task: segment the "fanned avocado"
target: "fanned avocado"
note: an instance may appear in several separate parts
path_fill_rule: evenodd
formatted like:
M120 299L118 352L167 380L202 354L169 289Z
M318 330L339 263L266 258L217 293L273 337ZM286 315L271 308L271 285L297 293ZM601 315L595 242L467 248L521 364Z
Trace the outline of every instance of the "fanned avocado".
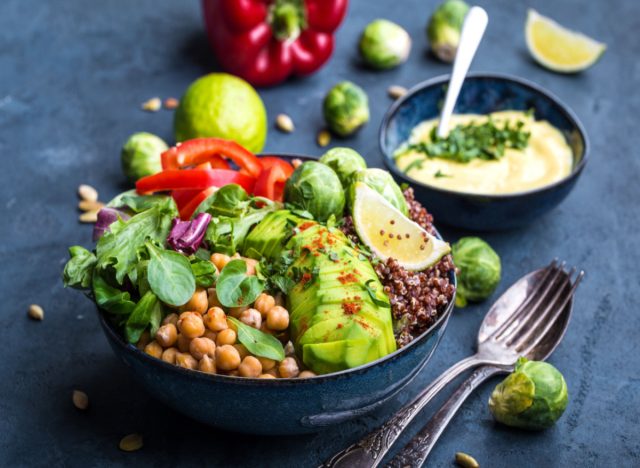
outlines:
M272 260L280 255L285 245L287 240L293 232L293 228L305 220L292 214L287 210L279 210L268 214L249 234L246 238L242 247L242 251L244 256L256 259L267 258Z

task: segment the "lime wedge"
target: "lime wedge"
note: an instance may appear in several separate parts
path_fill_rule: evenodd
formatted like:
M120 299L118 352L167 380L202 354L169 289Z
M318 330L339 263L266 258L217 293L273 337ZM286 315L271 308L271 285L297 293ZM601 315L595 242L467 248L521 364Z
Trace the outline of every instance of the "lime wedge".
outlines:
M525 31L527 46L534 59L544 67L556 72L565 73L570 73L582 71L594 64L605 51L606 45L575 31L570 30L560 25L551 19L541 15L530 8L528 13Z
M450 247L448 243L438 239L426 231L419 225L408 218L392 205L376 191L361 182L355 184L355 196L352 210L354 226L361 240L372 252L385 261L389 258L394 258L407 270L416 271L423 270L432 266L439 261L442 257L450 252Z

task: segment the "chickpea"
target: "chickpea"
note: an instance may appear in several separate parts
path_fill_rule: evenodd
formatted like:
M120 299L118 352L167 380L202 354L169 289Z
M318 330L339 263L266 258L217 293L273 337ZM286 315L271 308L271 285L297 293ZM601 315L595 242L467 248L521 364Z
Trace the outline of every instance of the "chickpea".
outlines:
M296 361L293 357L287 357L282 361L281 361L278 367L278 371L281 377L286 378L293 378L299 376L299 369L298 365Z
M277 368L273 368L264 372L266 374L270 375L275 378L277 378L278 377Z
M247 272L246 270L246 274L250 276L254 276L256 273L256 267L258 263L258 261L254 259L248 258L244 258L243 260L245 261Z
M172 346L176 343L177 339L177 329L175 325L171 323L167 323L159 328L156 333L155 339L163 348L167 348Z
M211 261L219 271L223 269L226 264L230 261L230 257L227 255L219 253L213 253L210 258Z
M198 313L203 314L207 311L208 307L208 298L207 291L203 288L197 288L191 298L187 303L180 307L180 310L185 311L193 311Z
M257 357L257 358L260 362L264 371L268 371L274 368L276 364L276 361L268 358L262 357Z
M241 362L240 356L237 350L232 346L227 344L217 347L215 352L216 356L216 366L217 368L225 371L229 371L237 369Z
M204 334L203 337L212 340L215 344L215 342L217 338L217 333L207 329Z
M208 298L208 304L209 308L214 307L222 307L222 304L219 302L215 288L210 288L207 290Z
M313 372L308 370L305 370L299 373L298 378L307 378L312 377L317 375Z
M243 359L251 354L249 352L247 349L244 345L240 344L234 344L233 346L238 352L242 360Z
M199 371L211 374L215 374L216 373L216 369L215 360L210 357L211 356L205 355L204 355L198 364L198 369Z
M242 361L238 368L240 376L247 377L251 377L255 378L259 376L262 372L262 367L260 361L256 357L252 356L246 356Z
M203 359L204 356L215 357L215 351L216 347L215 343L211 340L207 338L201 337L197 337L190 341L189 350L192 356L198 360Z
M149 355L158 359L160 359L163 353L162 347L154 340L147 344L144 349L144 352Z
M248 309L248 306L243 306L239 307L233 307L229 308L229 315L230 315L235 318L238 318L239 320L240 315L244 310Z
M289 315L288 311L281 306L275 306L269 310L267 314L267 327L273 330L280 331L287 329L289 325Z
M204 323L208 329L217 332L228 328L227 320L226 319L226 315L222 309L218 307L211 307L208 311L204 317Z
M182 334L179 334L177 340L177 348L178 348L180 352L185 353L189 352L189 350L191 339Z
M287 356L291 356L295 355L295 350L292 342L290 341L286 343L284 347L285 355Z
M259 311L253 308L249 308L240 313L239 320L247 325L251 326L251 327L259 329L262 324L262 317Z
M235 344L237 337L236 333L233 329L229 328L219 332L216 339L216 345L218 346L231 345Z
M146 346L151 340L150 332L146 329L141 335L136 345L138 349L142 350L143 351Z
M198 362L194 357L187 353L176 353L176 365L183 368L190 369L196 369Z
M174 313L169 313L163 320L161 325L165 325L170 323L174 325L175 326L177 326L178 318L179 320L178 314Z
M254 304L254 308L258 310L261 314L263 318L265 318L269 310L275 306L275 298L272 296L265 293L261 293L255 301Z
M176 356L179 351L177 348L173 347L164 350L162 354L161 359L165 362L175 365L176 361Z
M263 379L273 379L277 378L275 376L271 374L266 373L258 376L258 378Z
M202 317L198 313L194 312L183 312L180 316L178 323L178 328L185 337L190 339L204 335L205 328Z

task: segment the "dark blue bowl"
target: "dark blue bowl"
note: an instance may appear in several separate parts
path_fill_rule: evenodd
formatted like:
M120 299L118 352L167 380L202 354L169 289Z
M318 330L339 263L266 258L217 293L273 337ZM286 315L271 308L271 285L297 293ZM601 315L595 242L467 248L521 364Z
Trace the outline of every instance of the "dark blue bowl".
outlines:
M528 81L507 75L475 73L467 77L462 87L455 111L459 113L486 114L502 110L534 110L536 119L546 120L562 132L573 152L573 170L567 177L557 182L537 189L509 194L491 195L479 195L441 189L413 180L398 169L393 158L394 151L409 138L412 129L423 120L438 118L450 76L442 76L420 83L393 104L383 119L379 136L385 164L397 180L411 184L414 188L417 199L423 203L439 222L472 230L500 230L523 226L558 205L573 188L587 161L588 143L585 131L573 112L556 97L547 91Z
M131 370L135 379L155 397L179 412L209 425L228 430L256 434L297 434L315 432L333 425L362 416L379 408L413 380L425 366L443 335L454 304L453 300L435 324L405 347L381 359L353 369L305 379L258 379L206 374L181 368L151 357L125 341L118 330L108 320L103 312L99 311L100 322L113 351ZM455 272L450 271L450 280L456 286ZM285 158L313 159L290 155Z

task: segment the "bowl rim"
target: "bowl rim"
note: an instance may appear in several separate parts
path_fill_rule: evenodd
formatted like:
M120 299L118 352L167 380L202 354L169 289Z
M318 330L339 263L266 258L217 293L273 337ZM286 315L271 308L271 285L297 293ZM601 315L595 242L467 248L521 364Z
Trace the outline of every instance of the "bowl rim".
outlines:
M210 374L182 368L150 356L132 344L126 342L122 336L108 320L104 311L97 306L99 320L105 333L109 336L111 342L116 343L124 351L146 361L150 364L191 377L208 381L215 381L241 385L266 386L276 385L281 386L302 385L340 379L364 373L371 368L394 360L411 348L415 347L430 336L435 329L442 327L445 332L447 325L454 308L457 291L457 275L453 269L449 273L453 279L454 293L450 302L434 323L422 333L405 346L377 360L352 368L302 379L298 378L287 378L265 379L231 376L216 374ZM317 160L317 157L293 153L265 152L257 156L276 156L288 159ZM438 230L434 227L434 233L437 238L443 239Z
M529 80L511 74L480 72L473 72L468 74L465 80L488 79L501 80L518 84L550 100L564 116L576 128L584 143L581 160L573 166L571 172L564 177L550 184L523 191L498 194L489 194L451 190L438 187L413 179L397 167L393 158L393 154L388 153L384 142L391 121L400 107L420 91L429 88L448 83L451 74L439 75L419 83L410 88L407 93L395 101L389 108L383 117L379 131L378 139L379 147L382 153L385 166L396 176L411 183L445 195L469 197L479 197L489 200L503 200L534 195L553 189L564 184L581 173L589 159L590 143L583 125L571 108L552 92ZM578 156L574 154L574 159Z

